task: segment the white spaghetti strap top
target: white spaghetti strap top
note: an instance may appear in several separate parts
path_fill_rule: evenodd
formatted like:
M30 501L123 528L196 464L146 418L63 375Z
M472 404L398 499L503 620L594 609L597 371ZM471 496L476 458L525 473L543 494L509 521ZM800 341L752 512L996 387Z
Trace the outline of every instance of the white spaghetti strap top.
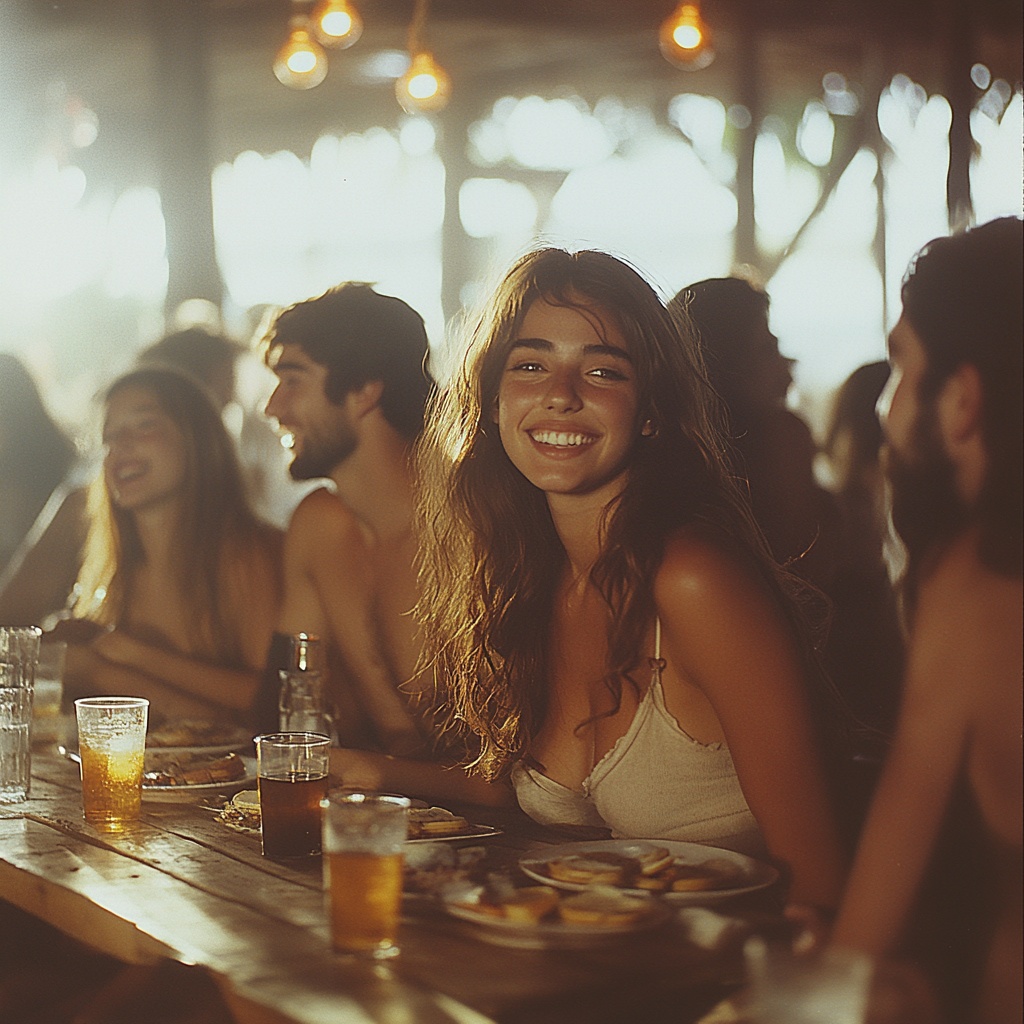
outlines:
M606 825L616 838L655 838L703 843L761 857L766 853L763 837L742 793L729 750L724 743L701 744L688 735L666 708L661 678L661 619L656 620L652 680L626 733L595 766L579 791L570 790L520 761L513 769L512 780L520 806L537 822Z

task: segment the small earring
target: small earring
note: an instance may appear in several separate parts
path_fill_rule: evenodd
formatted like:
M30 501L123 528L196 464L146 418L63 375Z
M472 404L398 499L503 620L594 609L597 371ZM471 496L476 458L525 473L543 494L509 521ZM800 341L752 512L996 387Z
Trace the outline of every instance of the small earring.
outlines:
M641 436L646 437L656 437L658 432L651 420L646 420L641 430Z

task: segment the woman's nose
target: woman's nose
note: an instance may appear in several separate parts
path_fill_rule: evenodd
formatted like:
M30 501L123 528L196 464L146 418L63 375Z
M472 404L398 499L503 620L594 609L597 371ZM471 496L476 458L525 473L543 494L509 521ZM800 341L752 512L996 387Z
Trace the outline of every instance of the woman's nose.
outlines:
M579 390L573 377L570 373L556 373L551 376L545 398L546 408L560 412L576 411L582 404L580 397Z

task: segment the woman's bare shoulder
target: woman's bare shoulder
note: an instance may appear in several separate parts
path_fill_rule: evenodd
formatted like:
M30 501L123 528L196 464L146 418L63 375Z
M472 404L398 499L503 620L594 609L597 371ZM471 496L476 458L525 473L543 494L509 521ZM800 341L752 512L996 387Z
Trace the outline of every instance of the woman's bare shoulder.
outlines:
M696 522L679 527L670 534L666 541L663 558L655 580L655 599L672 595L684 598L687 594L699 599L715 594L727 595L730 590L754 588L759 591L763 588L753 554L722 529L711 524Z

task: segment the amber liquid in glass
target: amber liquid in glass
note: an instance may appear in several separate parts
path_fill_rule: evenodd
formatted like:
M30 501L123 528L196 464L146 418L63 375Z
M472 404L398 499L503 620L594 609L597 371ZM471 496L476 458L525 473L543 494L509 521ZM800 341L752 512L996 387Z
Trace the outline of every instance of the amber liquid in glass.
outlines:
M258 782L261 810L263 855L270 857L297 857L318 855L321 851L321 812L320 801L326 797L328 780L326 774L314 776L304 772L294 772L275 778L259 777Z
M120 831L128 821L138 818L141 811L141 793L144 753L142 748L135 750L114 750L94 749L81 740L80 747L84 817L100 831Z
M342 951L387 956L389 950L395 948L400 911L403 880L403 854L380 855L369 853L340 852L327 854L332 937L333 947Z

